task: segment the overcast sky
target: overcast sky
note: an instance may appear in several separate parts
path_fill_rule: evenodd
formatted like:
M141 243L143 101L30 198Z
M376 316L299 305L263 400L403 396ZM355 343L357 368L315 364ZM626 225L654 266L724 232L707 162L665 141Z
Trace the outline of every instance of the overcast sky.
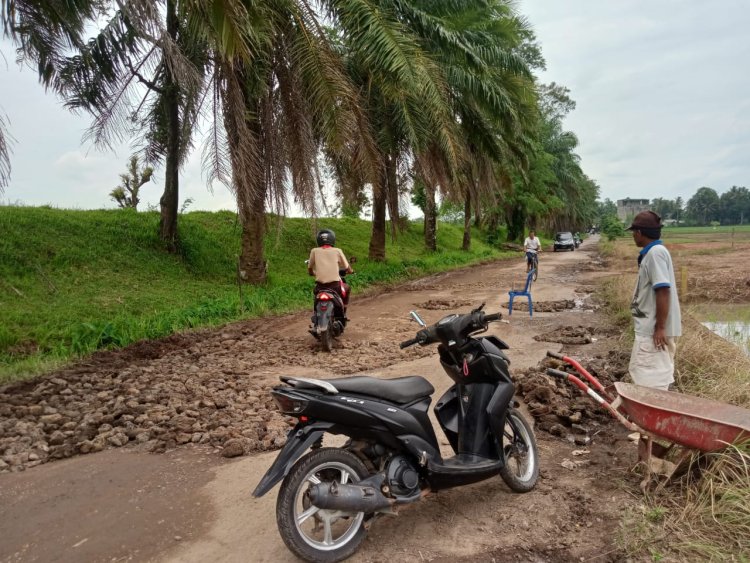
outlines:
M689 1L665 0L582 1L524 0L518 5L535 29L547 61L547 71L542 77L545 82L555 81L569 87L578 107L566 120L566 127L578 134L583 170L600 184L603 198L689 198L700 186L711 186L720 193L735 185L750 186L750 33L750 3L746 0Z
M750 186L750 39L750 4L747 0L687 1L522 0L518 6L537 32L548 65L542 81L559 83L569 87L578 107L566 120L566 127L576 133L580 141L579 152L585 172L600 184L603 198L689 198L699 186L709 185L721 193L733 185ZM114 207L107 193L117 185L131 150L123 145L113 154L80 143L90 119L68 113L51 94L45 94L33 73L16 65L10 43L0 39L0 51L8 62L0 61L0 110L8 116L16 140L12 157L12 180L2 200L80 208ZM201 175L200 154L196 151L181 175L181 199L194 198L191 209L234 209L233 197L221 185L209 192ZM158 203L164 171L157 170L157 179L142 189L142 207Z

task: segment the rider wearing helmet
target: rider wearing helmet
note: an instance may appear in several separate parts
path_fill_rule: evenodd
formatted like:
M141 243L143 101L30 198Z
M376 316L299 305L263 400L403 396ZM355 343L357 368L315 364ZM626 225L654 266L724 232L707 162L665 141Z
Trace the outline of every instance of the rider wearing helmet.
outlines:
M310 255L308 263L308 274L315 277L316 282L313 294L317 295L323 289L333 290L342 297L345 307L348 303L350 291L348 285L342 282L339 271L344 269L347 274L354 273L343 252L335 246L335 233L327 228L318 232L316 238L318 247L312 249Z

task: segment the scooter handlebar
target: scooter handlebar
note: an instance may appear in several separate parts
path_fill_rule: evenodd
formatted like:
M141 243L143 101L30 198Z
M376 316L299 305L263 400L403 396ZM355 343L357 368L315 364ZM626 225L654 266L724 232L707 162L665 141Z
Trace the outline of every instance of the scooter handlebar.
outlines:
M419 342L418 338L414 338L407 340L400 343L400 348L403 349L418 343Z
M498 321L502 319L502 313L498 312L499 313L485 315L484 318L485 322L491 322Z

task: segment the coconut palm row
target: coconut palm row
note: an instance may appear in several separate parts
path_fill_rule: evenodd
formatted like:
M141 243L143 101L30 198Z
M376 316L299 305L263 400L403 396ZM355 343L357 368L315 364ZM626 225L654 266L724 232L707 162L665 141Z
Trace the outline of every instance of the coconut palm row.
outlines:
M342 207L358 212L371 193L372 215L370 258L384 261L389 217L391 236L397 236L405 194L414 189L423 193L426 247L436 249L437 196L465 206L465 247L469 247L471 218L488 226L506 223L513 238L529 224L586 223L594 209L598 187L584 175L574 152L576 137L562 129L562 118L572 103L559 88L539 88L532 71L545 65L532 31L507 0L45 0L2 0L3 32L17 44L20 59L35 66L43 85L55 91L71 110L91 113L90 139L101 146L136 136L147 162L165 165L165 185L161 201L160 236L171 251L178 248L179 169L196 145L200 145L209 181L223 181L235 194L242 227L241 276L251 284L266 280L263 240L269 210L283 215L291 201L309 215L317 215L323 183L333 178ZM9 177L8 134L0 120L0 188Z

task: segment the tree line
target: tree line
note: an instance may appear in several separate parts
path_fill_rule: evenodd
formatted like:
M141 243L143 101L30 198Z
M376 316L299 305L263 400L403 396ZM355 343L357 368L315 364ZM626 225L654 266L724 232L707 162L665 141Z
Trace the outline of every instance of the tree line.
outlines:
M650 201L650 208L661 216L663 220L673 220L678 224L695 225L704 226L713 224L730 225L740 225L750 222L750 191L746 187L734 186L719 195L716 190L705 186L698 189L692 197L685 202L682 197L678 197L673 200L664 198L655 198ZM608 198L602 202L598 202L598 218L617 216L617 205Z
M426 248L435 250L438 201L464 208L464 249L470 246L472 224L496 234L505 224L509 240L520 240L526 228L578 230L591 224L597 216L598 185L583 172L576 150L578 140L562 123L575 104L565 86L540 83L534 73L546 67L541 48L531 28L509 0L289 0L282 1L213 0L2 0L3 34L15 43L19 60L34 67L43 86L54 91L71 111L88 113L93 120L87 138L101 146L136 138L139 155L148 166L164 166L159 233L168 251L179 251L178 213L180 168L196 145L201 145L208 182L222 181L235 194L241 227L240 276L249 283L264 283L267 274L263 243L268 211L283 215L292 201L310 216L318 216L326 177L333 181L342 214L359 215L367 204L373 213L369 258L385 260L387 235L395 236L405 227L405 205L412 197L424 211ZM0 190L9 182L11 136L4 118L0 117ZM137 195L126 189L116 195L134 202Z

